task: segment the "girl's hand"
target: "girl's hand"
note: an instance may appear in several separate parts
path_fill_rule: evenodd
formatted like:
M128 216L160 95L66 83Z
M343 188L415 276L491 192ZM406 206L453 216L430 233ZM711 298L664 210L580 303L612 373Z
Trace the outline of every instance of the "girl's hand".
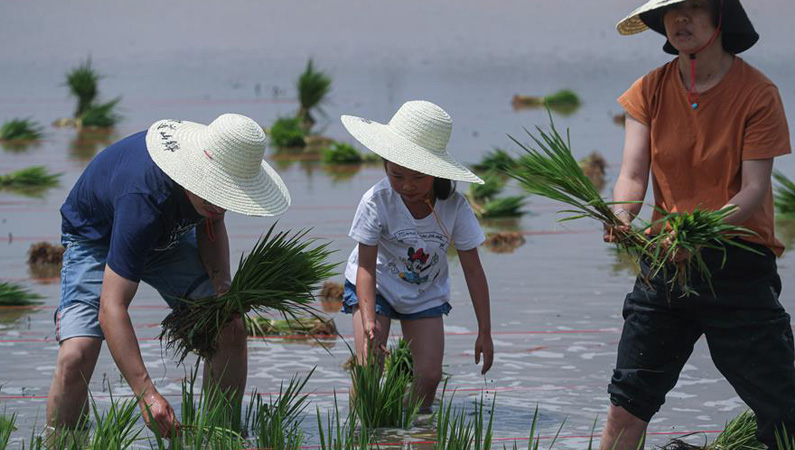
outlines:
M368 354L369 349L374 344L377 353L379 351L387 355L388 351L386 345L378 340L378 336L381 335L381 330L378 321L373 319L363 319L364 331L366 339L365 344L365 354Z
M494 352L492 339L490 333L479 333L475 345L475 363L479 365L482 353L483 357L483 366L480 374L486 374L490 369L492 365Z

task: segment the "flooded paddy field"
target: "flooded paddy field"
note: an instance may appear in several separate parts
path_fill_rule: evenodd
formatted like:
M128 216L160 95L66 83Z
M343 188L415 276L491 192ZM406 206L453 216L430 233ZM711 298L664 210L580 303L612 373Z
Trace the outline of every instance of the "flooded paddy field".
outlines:
M181 0L165 7L153 2L113 5L98 1L4 2L0 7L0 38L11 45L0 46L0 121L27 116L46 125L45 140L24 150L0 149L0 174L39 164L62 174L59 186L38 199L0 191L0 280L20 283L45 298L37 308L0 308L0 407L18 414L19 437L41 426L57 350L52 319L61 288L56 275L32 273L26 262L29 246L38 241L58 242L60 235L59 207L84 167L107 143L137 131L164 117L207 123L225 111L248 115L264 126L297 110L294 81L310 57L333 77L332 96L315 128L335 139L352 142L338 121L340 113L360 115L385 122L405 100L428 99L447 109L455 123L449 149L460 160L473 164L495 146L518 152L506 134L523 139L522 127L547 126L544 110L514 110L510 105L513 94L544 95L566 87L578 93L584 104L572 114L554 116L559 127L570 127L574 152L580 157L598 149L608 161L606 197L618 172L624 131L611 120L620 110L614 99L637 78L668 60L661 50L662 38L650 32L634 37L619 37L613 27L636 3L628 0L535 2L415 1L388 3L346 0L332 4L301 1L250 2L239 0L209 6ZM484 379L473 362L476 321L459 263L450 261L453 310L446 319L445 371L461 405L497 395L494 435L506 442L527 436L534 411L538 405L542 435L553 435L566 419L558 447L584 448L595 419L598 434L608 406L607 390L622 325L621 305L634 280L632 271L601 238L601 227L588 220L557 224L559 204L529 197L522 219L486 222L483 230L521 230L527 242L510 254L480 249L491 292L495 365ZM290 189L294 206L279 220L278 229L313 228L312 235L332 241L336 260L344 262L354 243L346 237L359 197L385 174L379 165L335 172L317 161L275 161L269 148L269 158ZM278 393L280 382L317 367L307 386L314 407L330 408L336 391L345 410L350 377L343 367L353 343L351 317L332 312L341 337L322 346L293 339L251 339L249 345L248 390ZM653 443L663 443L671 433L704 432L710 436L746 407L711 362L705 342L701 339L668 400L649 426ZM763 39L743 57L779 85L791 127L795 131L795 55L786 18L795 17L795 2L771 0L745 5ZM53 120L71 115L75 106L63 84L64 73L89 55L100 73L103 99L121 96L122 123L110 134L49 127ZM145 362L160 391L179 409L180 383L188 369L177 366L155 338L168 309L157 293L142 283L130 310ZM227 218L233 266L274 220L229 214ZM104 347L90 387L100 405L109 402L107 384L120 397L131 393ZM785 308L795 309L795 254L788 252L779 260ZM424 442L433 435L422 425L402 438ZM792 178L795 165L791 156L777 160L776 167ZM778 230L788 248L795 243L794 227ZM312 434L315 420L310 416L305 425Z

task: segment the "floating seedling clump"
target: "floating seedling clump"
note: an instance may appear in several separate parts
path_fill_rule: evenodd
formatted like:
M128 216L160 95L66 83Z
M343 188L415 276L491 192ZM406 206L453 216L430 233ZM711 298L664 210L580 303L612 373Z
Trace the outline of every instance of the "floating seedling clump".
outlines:
M326 243L311 247L316 241L307 237L308 229L295 233L274 231L275 224L257 243L249 254L241 259L238 270L233 279L229 291L221 295L195 300L184 299L164 320L160 339L166 343L166 348L174 350L181 361L192 351L205 358L212 356L216 349L216 343L222 329L231 318L244 315L250 311L257 315L268 313L280 314L286 319L295 319L300 315L315 315L311 304L314 300L313 292L318 289L321 282L334 275L334 265L325 261L331 252Z
M774 201L777 212L780 218L788 220L795 219L795 184L782 173L778 171L773 171L773 177L777 183L774 196Z
M39 304L39 300L43 298L43 297L20 286L9 282L0 282L0 306L29 306Z
M268 132L272 145L278 148L302 148L306 146L305 138L306 134L300 124L300 119L296 118L279 118L267 132Z
M607 163L603 156L599 152L595 151L579 161L580 166L585 174L591 181L598 191L602 191L606 183L605 179Z
M31 141L40 140L43 136L43 127L39 124L30 119L14 119L4 123L0 129L0 141L10 142Z
M511 253L523 245L526 241L523 233L516 231L502 231L498 232L488 233L484 245L491 251L495 253Z
M331 90L332 79L327 73L315 69L314 61L311 58L307 63L305 70L300 76L296 85L299 101L299 109L296 116L299 120L304 130L308 133L315 124L315 118L313 112L317 111L323 114L322 106L327 100L328 95Z
M363 158L360 152L351 145L343 142L336 142L323 152L323 161L327 164L358 164L363 162Z
M338 334L337 329L333 318L310 317L290 319L291 320L276 319L256 316L248 319L247 325L248 334L252 336L305 336L309 338L327 337L325 338L336 337Z
M63 256L65 249L62 245L54 245L48 242L41 241L31 245L28 252L28 264L39 264L60 265L62 262Z
M106 128L114 127L121 119L121 115L116 112L120 97L104 103L97 103L99 95L99 80L103 77L92 66L91 58L66 73L66 85L69 89L71 95L77 99L77 104L74 115L74 120L62 119L56 121L55 126L97 127Z
M514 109L546 107L562 114L570 114L577 110L581 104L579 97L575 92L567 89L563 89L552 94L545 96L514 95L512 99L512 104Z

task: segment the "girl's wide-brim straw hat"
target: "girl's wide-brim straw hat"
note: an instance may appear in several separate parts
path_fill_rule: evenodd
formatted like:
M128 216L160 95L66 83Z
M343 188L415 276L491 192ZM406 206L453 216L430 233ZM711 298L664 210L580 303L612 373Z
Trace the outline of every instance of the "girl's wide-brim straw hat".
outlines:
M723 47L728 51L734 54L740 53L752 47L758 41L759 36L739 0L720 0L712 4L722 5L723 10L722 25L722 31ZM632 35L651 29L665 36L666 34L663 22L663 15L668 7L688 0L650 0L631 13L617 24L617 31L623 35ZM678 54L677 50L667 40L663 50L671 54Z
M378 123L364 118L346 115L341 116L341 121L350 134L366 147L388 161L421 173L441 178L483 184L482 180L450 155L446 149L452 129L452 121L449 115L439 106L427 101L410 101L403 104L387 124Z
M208 125L178 120L159 120L149 128L146 137L146 144L150 155L159 168L183 188L214 205L236 213L255 216L272 216L284 213L291 203L289 192L281 177L263 160L267 140L263 129L253 120L245 116L234 114L223 114Z

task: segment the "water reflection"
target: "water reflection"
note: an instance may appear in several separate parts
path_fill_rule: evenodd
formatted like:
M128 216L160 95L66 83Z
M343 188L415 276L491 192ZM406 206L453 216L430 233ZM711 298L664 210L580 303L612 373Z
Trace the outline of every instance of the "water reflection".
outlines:
M69 153L70 157L82 162L90 162L99 150L103 149L112 143L116 137L113 129L103 128L85 128L77 130L76 136L69 141Z

